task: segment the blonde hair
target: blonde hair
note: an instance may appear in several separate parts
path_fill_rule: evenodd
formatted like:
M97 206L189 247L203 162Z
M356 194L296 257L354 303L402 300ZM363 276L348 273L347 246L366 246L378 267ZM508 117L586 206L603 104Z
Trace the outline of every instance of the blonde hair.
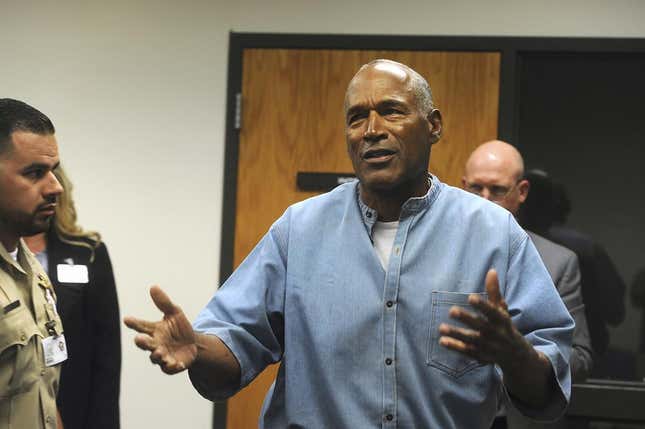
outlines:
M94 251L101 242L101 237L99 233L95 231L86 231L77 224L77 215L72 194L73 186L62 166L59 165L53 172L60 183L64 191L59 198L55 210L55 215L53 221L53 228L59 239L64 242L72 245L89 248L92 253L90 261L94 260Z

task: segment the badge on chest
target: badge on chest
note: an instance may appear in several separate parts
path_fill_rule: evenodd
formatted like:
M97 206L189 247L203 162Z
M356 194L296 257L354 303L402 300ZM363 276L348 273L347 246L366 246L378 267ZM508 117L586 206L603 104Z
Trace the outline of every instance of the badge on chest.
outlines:
M49 367L59 364L67 359L67 348L56 306L56 301L53 294L53 288L48 278L42 272L38 276L38 284L43 290L46 303L44 307L46 319L45 326L47 332L49 336L42 339L42 343L45 365Z
M64 335L62 334L57 336L50 336L46 338L42 339L42 343L43 347L45 362L46 366L52 366L62 362L67 359L67 348Z
M88 269L86 265L62 264L57 264L57 278L60 283L78 283L85 284L89 282Z

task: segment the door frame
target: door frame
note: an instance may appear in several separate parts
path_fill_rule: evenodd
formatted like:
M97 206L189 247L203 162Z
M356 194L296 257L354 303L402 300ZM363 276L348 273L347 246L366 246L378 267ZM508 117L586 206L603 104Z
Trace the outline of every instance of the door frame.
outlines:
M239 142L239 130L241 126L241 106L243 55L245 49L310 49L375 50L500 52L501 56L498 125L498 137L519 146L518 133L520 101L519 78L523 56L533 54L645 54L645 38L573 38L551 37L443 36L315 34L229 32L228 70L226 100L225 158L224 171L219 283L223 283L233 273ZM576 416L587 416L614 422L618 417L622 421L645 422L645 415L638 406L625 410L622 406L626 402L645 404L645 383L632 383L625 385L594 380L593 384L584 383L573 387L575 393L570 409L575 411ZM213 429L226 428L226 402L214 403ZM609 411L604 415L599 415L597 401L601 398L595 393L600 391L607 410L624 410L621 415Z

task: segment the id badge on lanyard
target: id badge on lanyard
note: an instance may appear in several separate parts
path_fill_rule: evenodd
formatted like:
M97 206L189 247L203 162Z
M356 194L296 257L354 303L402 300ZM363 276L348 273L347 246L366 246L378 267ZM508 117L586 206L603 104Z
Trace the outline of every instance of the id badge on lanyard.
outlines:
M44 355L45 365L49 367L61 363L67 359L67 348L65 338L62 332L62 327L57 326L57 318L58 314L56 308L56 303L53 296L51 283L43 276L39 274L39 285L44 288L47 302L45 308L48 321L45 324L49 336L42 339L42 343Z

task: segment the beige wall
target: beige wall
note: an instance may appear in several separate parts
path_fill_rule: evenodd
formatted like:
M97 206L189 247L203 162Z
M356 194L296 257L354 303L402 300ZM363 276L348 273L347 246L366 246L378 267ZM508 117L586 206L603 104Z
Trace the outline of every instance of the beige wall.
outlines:
M147 297L147 285L161 283L192 319L217 287L222 195L228 31L464 35L645 37L645 3L638 0L506 1L411 1L408 8L394 1L208 1L64 1L0 0L0 96L23 99L47 113L56 124L62 157L76 186L76 197L82 224L102 231L112 256L123 313L152 318L159 316ZM123 331L122 418L123 428L210 428L211 406L194 392L185 375L170 377L163 375L132 345L132 333Z

